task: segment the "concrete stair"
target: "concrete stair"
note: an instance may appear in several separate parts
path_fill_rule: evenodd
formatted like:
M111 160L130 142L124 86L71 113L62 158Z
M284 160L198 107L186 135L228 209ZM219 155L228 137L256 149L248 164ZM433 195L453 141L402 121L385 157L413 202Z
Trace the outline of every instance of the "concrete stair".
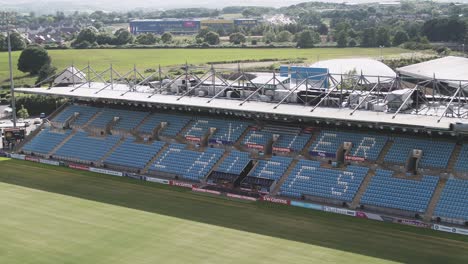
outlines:
M16 145L15 146L14 151L17 152L21 150L24 146L26 144L30 141L38 134L44 129L45 125L45 123L42 123L42 124L28 135L27 135L23 141Z
M47 120L51 120L57 116L61 111L69 105L67 101L66 103L65 103L60 106L53 112L48 116L47 115Z
M384 162L385 157L393 145L394 142L392 140L388 140L382 149L382 150L379 155L376 161L377 164L383 164Z
M68 136L60 143L53 149L47 154L47 158L48 157L52 155L55 154L56 150L57 151L66 143L77 133L77 130L73 130L70 134L69 136Z
M443 190L447 182L447 179L443 179L441 178L436 188L430 201L426 211L424 215L423 220L428 222L431 221L432 217Z
M320 131L317 131L313 133L310 139L306 144L304 148L301 153L304 157L309 157L309 150L310 148L317 139L317 138L320 133Z
M353 200L350 205L350 208L355 209L359 204L363 195L367 188L369 184L372 179L376 174L375 170L372 169L371 168L361 184Z
M109 151L105 154L104 155L100 160L101 166L105 160L125 141L125 139L123 136Z
M102 112L100 111L96 112L83 126L85 128L89 126Z
M206 180L206 178L222 164L225 159L229 156L231 152L229 151L225 151L223 155L222 156L212 168L207 174L205 178L202 180Z
M278 181L274 189L270 192L272 195L276 195L279 191L281 186L286 180L288 178L292 171L296 166L299 161L298 159L294 159L286 171L283 175Z
M449 160L448 166L447 168L448 172L454 172L455 167L458 160L459 155L462 149L462 145L460 144L456 144L454 149Z
M191 128L194 122L193 120L191 121L189 121L181 130L175 138L179 143L185 143L185 135L187 131Z
M133 130L133 131L138 132L139 130L143 125L144 124L154 115L152 114L148 114Z
M247 152L248 150L249 149L242 144L245 138L249 132L250 131L250 127L247 127L233 146L235 148L240 151L244 151Z
M160 150L160 151L156 153L153 157L145 166L141 171L142 174L146 174L150 168L153 163L160 157L162 153L164 153L169 146L171 144L166 143Z

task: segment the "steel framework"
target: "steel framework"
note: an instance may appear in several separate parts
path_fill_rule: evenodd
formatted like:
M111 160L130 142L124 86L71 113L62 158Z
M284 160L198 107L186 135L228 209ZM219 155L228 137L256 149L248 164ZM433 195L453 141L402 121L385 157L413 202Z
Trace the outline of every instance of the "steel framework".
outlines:
M302 73L296 72L297 80L286 85L279 79L279 73L274 71L260 73L269 76L261 83L252 82L252 76L259 73L246 72L240 66L236 69L216 68L212 65L203 67L186 64L180 67L163 68L159 65L156 70L146 70L142 72L134 65L132 70L121 74L111 65L103 71L97 71L89 64L79 70L75 70L74 65L61 72L49 77L37 84L37 87L48 85L48 90L55 87L53 79L67 71L72 75L72 79L86 73L84 82L72 84L72 91L84 88L90 88L98 82L104 85L94 93L97 94L107 89L114 89L117 83L119 88L124 87L121 96L125 96L128 92L137 92L148 93L148 98L167 92L176 82L181 81L185 84L171 94L178 95L177 100L189 96L199 96L194 93L198 87L206 87L219 88L214 94L206 95L207 99L206 104L210 104L214 100L225 99L226 91L233 90L246 92L246 97L232 98L228 100L239 100L239 106L253 100L260 100L258 95L266 95L267 85L276 85L276 91L280 90L284 91L283 95L270 100L273 109L293 103L287 100L300 91L304 96L297 96L296 104L300 104L311 107L311 113L319 107L348 108L352 110L350 115L355 114L370 98L388 103L392 103L388 95L397 90L402 90L403 101L398 109L388 110L394 117L403 113L438 116L438 122L444 118L449 117L468 119L468 80L455 80L439 79L435 76L430 79L420 79L397 76L374 76L361 74L339 74L329 73L306 76ZM362 98L357 105L346 105L350 94L357 94ZM323 104L332 97L340 99L336 102L332 100L332 106ZM313 98L317 99L318 103L310 103ZM411 108L405 108L411 101Z

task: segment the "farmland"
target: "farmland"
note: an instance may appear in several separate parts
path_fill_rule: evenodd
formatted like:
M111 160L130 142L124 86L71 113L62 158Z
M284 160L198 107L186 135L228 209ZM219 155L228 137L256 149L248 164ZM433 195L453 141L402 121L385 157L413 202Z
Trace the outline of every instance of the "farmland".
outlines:
M305 63L310 63L321 60L340 58L361 57L367 57L378 58L381 54L386 57L391 57L410 52L399 48L385 48L381 50L378 48L344 48L342 49L334 48L298 49L286 48L284 49L105 49L71 50L50 50L49 53L52 59L52 63L59 71L72 64L80 68L85 67L89 62L93 68L99 71L107 68L112 64L115 69L122 72L132 69L134 65L140 70L151 69L155 69L160 65L164 67L167 66L179 65L187 63L196 65L219 62L227 62L253 60L264 60L281 61L286 62L299 60ZM33 84L36 78L18 71L16 65L20 52L14 52L13 55L15 84L18 87L25 84ZM8 55L5 51L0 54L0 85L4 85L8 84Z

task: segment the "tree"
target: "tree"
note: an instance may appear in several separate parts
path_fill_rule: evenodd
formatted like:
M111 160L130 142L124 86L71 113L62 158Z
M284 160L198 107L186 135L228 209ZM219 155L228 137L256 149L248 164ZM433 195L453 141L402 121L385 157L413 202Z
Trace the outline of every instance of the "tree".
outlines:
M53 66L50 64L44 64L40 69L38 73L38 77L36 81L36 84L41 82L52 76L56 73L57 68ZM52 79L48 82L50 83L54 80Z
M264 33L263 39L265 43L269 43L277 41L276 40L276 36L274 32L270 30Z
M81 30L76 38L75 42L75 45L80 43L84 41L86 41L90 43L92 43L96 42L97 38L98 31L93 27L88 27Z
M219 34L212 31L211 31L205 34L204 41L208 43L210 45L215 45L219 44L220 41Z
M26 47L26 44L23 37L18 33L17 32L13 32L10 34L10 38L11 48L13 51L22 50ZM7 39L6 37L5 40L5 45L4 43L5 50L8 48Z
M291 40L293 36L289 31L285 30L284 30L280 32L279 32L276 39L278 43L279 42L287 42L291 41Z
M36 45L31 45L22 51L18 60L18 70L26 73L27 72L33 74L37 74L42 67L47 64L51 64L51 59L46 50L40 46Z
M362 32L361 41L361 46L366 47L375 47L376 45L376 33L374 28L367 28Z
M391 45L390 40L390 35L388 29L383 27L379 27L381 28L378 28L376 36L376 45L381 46L387 46L387 47Z
M393 40L393 44L394 46L398 46L408 41L409 39L408 35L405 31L401 30L400 30L396 32L394 37Z
M25 105L21 105L21 107L17 112L18 116L23 119L25 119L29 117L29 115L28 110L23 106Z
M309 48L314 47L314 44L318 43L320 39L320 37L317 32L309 30L305 30L301 32L300 32L297 39L297 47L302 48Z
M72 45L77 49L88 49L94 46L95 42L94 44L87 41L83 41L78 43L74 42Z
M346 47L348 43L347 38L347 34L345 30L344 30L337 32L337 33L335 37L337 42L337 46L340 47Z
M229 40L231 43L238 44L244 43L246 42L246 38L244 34L240 33L234 33L229 36Z
M207 33L211 31L210 30L206 28L202 29L200 29L196 37L203 39L204 39Z
M161 37L162 42L165 43L170 43L172 41L173 37L171 33L167 32L165 32Z
M318 26L318 29L317 29L320 35L327 35L329 31L328 26L326 24L322 23Z
M138 35L136 39L136 43L143 45L152 45L156 43L157 41L157 39L155 35L151 33L145 33L147 34L142 34Z
M114 34L115 37L114 42L117 45L123 45L128 44L133 42L133 36L128 30L124 29L118 29Z
M355 39L351 38L348 43L348 46L351 47L356 47L357 45L357 41Z
M98 35L97 36L96 40L97 44L102 45L106 45L104 44L110 45L114 43L114 37L107 33L103 32Z
M3 51L7 49L5 43L6 45L6 39L3 34L0 34L0 51Z

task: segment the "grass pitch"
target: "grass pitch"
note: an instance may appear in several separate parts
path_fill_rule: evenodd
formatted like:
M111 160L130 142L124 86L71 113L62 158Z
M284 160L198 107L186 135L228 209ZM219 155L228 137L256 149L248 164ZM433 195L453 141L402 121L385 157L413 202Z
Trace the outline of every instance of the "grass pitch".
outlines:
M159 65L163 66L180 65L187 63L191 64L204 64L210 62L217 62L243 60L278 59L285 60L294 60L300 58L305 58L307 62L314 62L318 59L322 60L329 59L351 57L379 57L381 50L379 48L332 48L298 49L291 48L279 49L227 49L120 49L50 50L48 52L52 59L52 64L60 71L73 64L78 68L84 68L89 62L93 68L99 71L107 69L112 62L114 68L123 74L133 69L133 64L141 71L151 68L156 70ZM8 57L6 52L0 52L0 85L5 85L8 78ZM31 77L17 70L15 70L14 74L17 87L23 84L33 84L37 77ZM408 53L408 50L397 48L384 48L382 51L382 56L396 56L403 53ZM17 69L16 65L20 52L14 52L12 58L14 65L14 69Z
M371 221L266 203L235 201L191 192L185 189L78 171L21 161L2 159L0 163L0 263L215 263L390 263L394 262L415 263L468 263L468 238L434 231Z

